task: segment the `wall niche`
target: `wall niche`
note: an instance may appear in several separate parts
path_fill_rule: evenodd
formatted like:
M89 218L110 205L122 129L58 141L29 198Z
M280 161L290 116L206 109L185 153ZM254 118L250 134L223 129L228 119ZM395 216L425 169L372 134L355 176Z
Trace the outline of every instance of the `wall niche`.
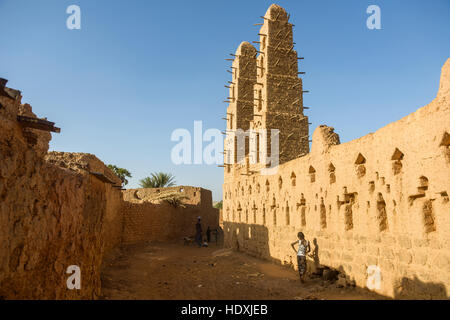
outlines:
M428 201L425 201L422 208L423 216L423 220L425 231L425 233L429 233L435 231L436 231L435 219L431 200L426 200Z
M387 230L388 224L386 207L386 203L381 193L378 193L377 200L377 219L380 233L381 232Z
M364 177L366 173L366 169L365 165L366 161L365 157L360 153L359 153L355 161L355 169L357 177L360 178Z
M403 166L402 163L403 157L404 159L404 154L397 148L396 148L391 158L392 164L392 168L394 176L395 175L400 174Z
M290 180L291 178L291 186L294 186L295 188L296 184L296 176L294 172L292 172L291 175Z
M289 226L290 224L290 210L288 202L286 202L285 215L286 213L286 225Z
M324 229L328 226L327 225L326 208L323 198L321 198L320 211L320 224L322 229Z
M450 164L450 134L446 132L444 132L443 136L439 145L442 148L448 164L449 162Z
M316 170L315 171L314 167L310 166L309 169L308 174L309 172L310 182L312 183L316 182L315 181L316 176L315 178Z
M328 167L329 176L330 184L332 184L336 182L336 178L335 171L336 170L333 164L331 162Z

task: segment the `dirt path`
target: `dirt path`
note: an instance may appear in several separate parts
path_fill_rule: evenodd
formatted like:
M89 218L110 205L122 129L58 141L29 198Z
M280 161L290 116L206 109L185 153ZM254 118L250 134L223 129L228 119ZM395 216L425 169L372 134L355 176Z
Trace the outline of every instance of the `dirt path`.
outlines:
M230 299L234 300L247 299L376 299L380 297L367 291L353 288L337 288L335 284L324 283L322 279L310 279L303 286L298 280L298 275L296 271L242 254L218 247L214 245L208 248L201 248L172 243L145 244L128 246L117 249L112 257L106 259L102 274L103 291L104 299L214 299Z

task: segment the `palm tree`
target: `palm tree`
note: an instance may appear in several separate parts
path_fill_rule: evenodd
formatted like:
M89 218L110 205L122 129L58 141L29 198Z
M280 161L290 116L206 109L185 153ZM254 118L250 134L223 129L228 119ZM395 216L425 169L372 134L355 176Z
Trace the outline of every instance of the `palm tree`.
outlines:
M118 167L115 165L108 164L108 168L111 170L121 179L123 187L124 186L128 184L127 176L129 178L131 178L132 177L130 172L126 169Z
M140 186L143 188L159 188L175 186L175 179L173 175L169 173L157 172L156 173L152 173L150 177L147 177L141 180L140 181Z

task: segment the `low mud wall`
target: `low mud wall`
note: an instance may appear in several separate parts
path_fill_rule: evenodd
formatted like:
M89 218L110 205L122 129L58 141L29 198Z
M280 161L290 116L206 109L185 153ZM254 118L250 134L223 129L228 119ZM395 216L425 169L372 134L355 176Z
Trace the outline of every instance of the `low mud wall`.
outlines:
M206 230L208 226L212 229L218 228L219 220L219 210L212 206L212 198L211 191L196 187L180 186L179 187L156 189L140 189L128 190L124 192L125 203L123 211L124 215L124 227L123 242L130 243L145 241L157 241L180 240L184 237L193 237L195 234L195 225L197 221L197 217L202 216L202 222L203 234L206 235ZM181 205L173 205L163 200L158 203L149 202L146 198L151 197L161 191L167 192L172 190L186 197Z

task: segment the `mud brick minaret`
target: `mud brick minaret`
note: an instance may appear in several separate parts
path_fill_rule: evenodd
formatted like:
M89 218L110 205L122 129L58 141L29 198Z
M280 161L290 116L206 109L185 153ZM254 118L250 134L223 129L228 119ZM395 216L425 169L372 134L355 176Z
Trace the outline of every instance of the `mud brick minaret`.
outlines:
M303 92L302 80L298 76L298 61L300 60L294 47L292 25L289 21L289 16L283 8L277 5L271 5L263 18L263 22L259 34L260 40L254 42L259 44L259 52L249 42L242 42L233 56L233 62L231 67L232 79L229 84L230 93L228 99L229 105L227 111L227 134L225 150L225 174L232 174L237 169L240 174L249 174L274 163L266 164L260 156L260 134L246 137L246 142L238 144L235 132L240 129L244 131L253 130L257 132L264 130L267 134L267 139L264 143L267 151L266 156L271 157L271 129L279 130L278 138L279 148L279 164L295 159L309 153L309 128L308 119L303 113ZM253 153L249 153L250 144L257 145Z
M242 42L236 51L233 61L231 68L232 79L227 87L229 87L229 105L227 109L227 140L230 146L235 145L232 153L231 147L225 151L225 157L229 157L227 163L231 163L235 164L243 160L238 158L238 147L237 140L233 132L239 129L247 132L250 128L250 122L253 118L254 104L254 96L253 89L256 82L256 58L257 50L249 42ZM245 148L242 153L245 156L249 151L248 137L245 144L238 146L242 149ZM226 172L231 168L227 166Z
M309 130L308 119L303 113L303 91L302 80L298 76L298 62L299 58L294 47L292 25L289 21L289 16L283 8L277 5L271 5L263 17L264 21L259 33L260 39L259 43L260 47L259 54L257 58L257 82L254 87L255 96L254 117L252 124L252 129L280 129L279 140L280 164L309 153ZM270 134L266 151L270 154Z

